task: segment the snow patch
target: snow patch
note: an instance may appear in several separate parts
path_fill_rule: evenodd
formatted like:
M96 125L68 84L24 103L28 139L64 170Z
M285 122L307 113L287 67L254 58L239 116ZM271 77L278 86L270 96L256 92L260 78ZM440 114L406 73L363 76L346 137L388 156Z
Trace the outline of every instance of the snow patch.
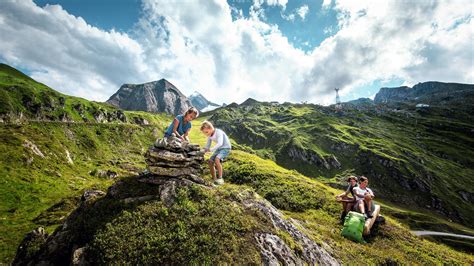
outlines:
M200 111L202 112L206 112L211 111L221 106L209 105L207 106Z

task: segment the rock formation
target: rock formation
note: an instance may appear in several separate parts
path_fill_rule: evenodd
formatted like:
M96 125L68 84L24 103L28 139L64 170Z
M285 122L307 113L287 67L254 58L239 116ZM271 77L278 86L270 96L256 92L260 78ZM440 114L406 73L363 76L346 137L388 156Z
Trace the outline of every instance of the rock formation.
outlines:
M430 104L460 102L464 99L474 97L474 85L470 84L449 83L435 82L425 82L423 83L419 83L411 88L406 86L391 88L381 88L374 98L374 102L377 104L382 103L388 103L407 102L412 101Z
M125 110L131 110L153 112L153 113L164 112L175 115L183 113L193 105L186 96L180 92L178 88L165 79L160 79L162 80L140 84L123 84L118 91L107 100L107 103Z
M182 178L189 179L195 182L203 184L205 183L200 176L202 175L202 170L201 165L204 160L204 153L197 144L191 144L176 137L173 135L168 138L158 139L153 146L149 148L145 155L148 171L156 177L165 178ZM155 182L148 178L143 182Z

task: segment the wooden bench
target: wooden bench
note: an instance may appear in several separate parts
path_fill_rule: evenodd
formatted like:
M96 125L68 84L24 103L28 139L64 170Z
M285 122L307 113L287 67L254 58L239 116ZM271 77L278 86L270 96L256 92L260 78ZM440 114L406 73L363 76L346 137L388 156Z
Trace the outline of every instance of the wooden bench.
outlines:
M366 220L364 226L363 235L366 236L370 234L370 231L378 216L380 212L380 205L374 205L373 216L373 217Z

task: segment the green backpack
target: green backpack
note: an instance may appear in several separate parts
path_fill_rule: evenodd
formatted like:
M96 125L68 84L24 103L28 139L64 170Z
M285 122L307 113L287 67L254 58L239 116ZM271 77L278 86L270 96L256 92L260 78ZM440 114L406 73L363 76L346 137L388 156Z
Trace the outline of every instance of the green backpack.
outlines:
M365 221L364 215L360 213L351 211L352 212L349 212L345 218L344 226L342 230L342 235L346 238L359 243L366 243L362 236L363 231L364 227Z

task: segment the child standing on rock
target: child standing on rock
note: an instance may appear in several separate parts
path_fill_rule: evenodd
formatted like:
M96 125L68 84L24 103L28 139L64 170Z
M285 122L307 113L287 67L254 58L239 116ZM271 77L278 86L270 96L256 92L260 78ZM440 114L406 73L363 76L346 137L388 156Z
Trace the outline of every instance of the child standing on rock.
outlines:
M205 148L205 152L213 152L208 162L210 169L211 175L216 185L221 185L225 182L222 177L222 162L229 154L231 149L231 145L229 139L225 133L225 132L220 129L214 127L210 121L204 121L201 126L201 131L208 137L207 144ZM212 141L216 142L216 145L212 148L210 148ZM216 168L218 173L218 178L216 178Z
M191 107L184 114L176 116L172 123L169 126L165 132L165 138L169 137L174 133L176 137L177 137L184 141L189 141L189 140L188 136L191 129L191 121L198 117L199 113L197 109L193 107Z

